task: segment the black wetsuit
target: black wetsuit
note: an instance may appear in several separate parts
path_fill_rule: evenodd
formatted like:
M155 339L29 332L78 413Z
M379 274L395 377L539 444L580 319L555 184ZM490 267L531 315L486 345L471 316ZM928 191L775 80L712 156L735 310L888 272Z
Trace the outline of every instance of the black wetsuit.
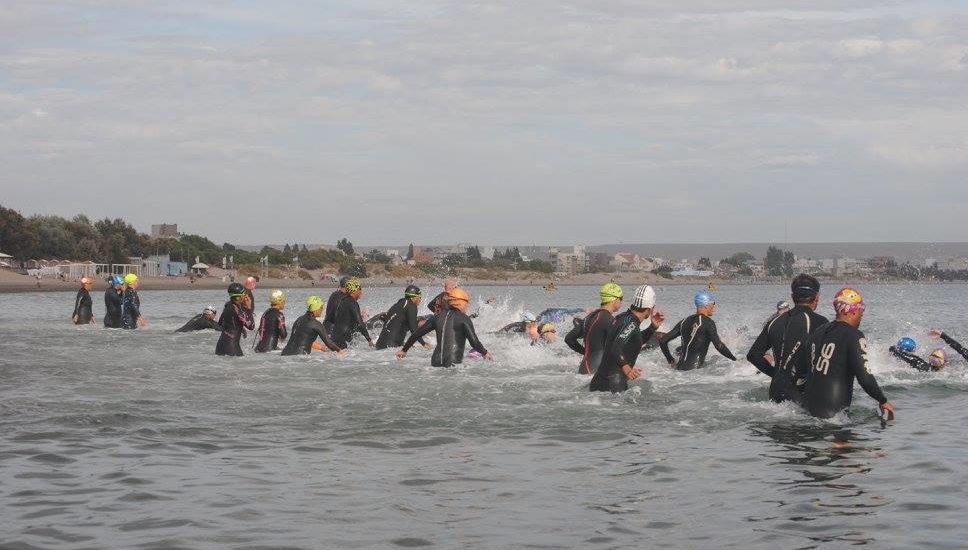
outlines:
M826 318L816 313L810 308L804 305L797 305L794 309L775 316L767 323L747 354L747 360L762 372L772 378L769 390L770 399L778 403L788 399L797 401L808 370L798 371L806 363L801 360L801 355L809 353L809 336L814 330L828 322ZM768 350L772 350L774 364L770 364L764 357Z
M930 363L915 354L898 349L896 346L892 346L888 349L894 356L900 359L919 371L930 371L934 370Z
M89 292L85 288L81 288L77 293L75 301L75 306L72 317L77 316L78 318L75 324L90 324L93 317L92 305L93 305L92 299Z
M214 330L221 330L221 326L216 321L205 316L205 314L198 314L191 319L183 326L174 332L188 332L211 329Z
M385 323L374 348L383 349L390 347L399 347L403 345L408 333L415 333L418 329L417 305L407 298L402 298L391 307L386 314ZM419 341L422 345L426 342L420 337Z
M324 326L312 313L307 311L306 313L298 318L293 325L287 344L281 354L287 356L291 355L310 354L312 350L312 345L318 337L322 340L323 344L332 351L339 351L341 348L331 339Z
M334 312L334 321L330 330L332 339L341 349L347 347L352 338L353 333L358 331L366 338L367 342L371 342L372 340L363 320L358 301L351 296L347 295L339 301Z
M968 349L964 348L959 342L955 340L944 332L939 336L958 353L964 358L968 360Z
M339 302L341 302L343 298L347 297L346 293L339 289L338 289L332 293L326 303L322 322L330 331L335 322L336 313Z
M378 327L376 325L380 325L381 329L386 322L388 312L384 312L371 316L366 322L366 326L368 330L371 330Z
M598 309L582 320L575 319L573 328L565 337L566 344L574 351L583 355L578 371L580 374L593 375L602 363L605 353L605 348L608 331L614 319L611 313L604 309ZM578 343L579 338L584 343Z
M230 301L225 304L218 323L221 327L222 331L216 347L216 355L225 356L242 356L243 352L240 344L241 338L246 336L246 329L254 330L254 319L241 302L237 303Z
M644 344L654 333L656 329L651 323L644 331L640 329L640 322L630 310L616 316L610 326L608 332L604 359L592 378L589 388L590 391L608 391L615 393L626 391L628 387L628 379L621 368L625 365L634 366L638 356Z
M141 317L140 310L140 300L136 290L132 288L128 288L124 292L122 299L121 314L121 327L125 329L136 329L138 326L137 320Z
M410 336L401 351L406 352L423 336L427 334L432 330L436 330L437 344L433 351L431 362L432 366L441 367L449 367L463 362L465 343L469 342L472 348L482 355L487 355L487 351L478 339L471 319L458 309L447 307L440 314L435 316L432 322L428 322Z
M279 349L278 344L280 340L284 341L287 337L287 331L286 320L283 312L273 307L269 307L263 314L260 320L258 332L258 340L254 348L256 352L265 352Z
M863 389L880 404L888 402L869 370L867 342L861 331L841 321L834 321L817 328L811 336L810 354L803 357L811 367L801 398L801 404L811 415L822 418L829 418L839 413L851 405L854 379L858 381Z
M728 348L720 339L715 323L711 318L698 312L684 319L675 325L672 330L660 340L660 348L668 361L675 364L676 370L690 370L704 366L709 345L711 344L724 356L733 361L737 359ZM682 346L678 353L679 358L673 358L669 350L668 342L678 337L682 337Z
M105 304L105 314L103 320L105 328L121 328L121 322L122 291L112 286L107 289L104 296Z
M511 323L501 328L496 332L513 333L523 333L527 332L527 321L519 321L517 322Z
M428 308L435 316L440 314L442 310L449 307L449 296L447 292L443 292L439 294L428 303Z

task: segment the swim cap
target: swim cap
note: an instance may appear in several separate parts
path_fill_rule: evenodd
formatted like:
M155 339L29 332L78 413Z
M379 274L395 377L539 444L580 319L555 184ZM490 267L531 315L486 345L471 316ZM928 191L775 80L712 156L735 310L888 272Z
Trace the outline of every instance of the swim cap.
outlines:
M600 296L601 304L606 304L615 300L623 298L623 291L619 285L615 283L607 283L600 288Z
M778 312L782 310L786 310L790 309L790 304L786 301L779 301L776 306Z
M408 285L405 290L405 296L406 298L421 296L421 289L414 285Z
M217 313L217 309L215 305L211 305L206 307L203 311L203 313L205 313L210 312L214 314Z
M285 293L281 290L276 289L269 292L269 301L270 305L277 305L286 301L286 297Z
M700 308L704 307L708 305L715 305L715 300L714 295L704 290L697 293L694 298L694 303L696 308Z
M91 278L84 276L86 277L82 277L80 281L82 285L93 284L93 280Z
M928 363L935 369L940 369L946 364L947 360L947 354L945 348L940 348L935 350L929 355L928 359Z
M553 323L547 322L549 323L544 323L540 326L539 331L540 334L552 333L556 333L556 327Z
M344 287L348 293L352 293L361 290L362 286L359 280L355 278L350 278L345 283Z
M793 299L798 302L805 302L813 299L820 291L820 283L815 277L802 273L793 278L791 285L791 294Z
M247 277L244 284L246 289L247 288L251 290L255 288L256 284L258 281L254 276L251 276Z
M865 306L862 295L852 288L846 287L839 290L833 301L834 308L838 314L851 314L865 309Z
M454 288L448 292L448 299L449 303L452 303L460 301L469 302L469 296L466 291L460 288Z
M325 303L323 299L318 296L310 296L306 301L307 311L313 312L318 311L323 308Z
M112 286L116 286L119 285L124 284L124 279L122 276L118 275L113 275L111 278L111 282Z
M341 288L345 287L348 281L349 281L349 277L345 276L344 276L339 279L339 283L338 283Z
M654 308L656 301L656 294L653 288L648 285L643 285L636 288L631 306L638 309L649 309Z
M234 298L235 297L242 296L245 294L243 285L239 283L232 283L227 287L227 291L230 297Z
M522 314L522 320L525 322L534 322L538 319L537 318L532 312L528 311L524 311Z
M123 282L126 284L130 285L138 281L138 276L132 273L129 273L124 276Z
M916 348L916 341L909 337L902 337L896 344L897 348L905 352L913 352Z

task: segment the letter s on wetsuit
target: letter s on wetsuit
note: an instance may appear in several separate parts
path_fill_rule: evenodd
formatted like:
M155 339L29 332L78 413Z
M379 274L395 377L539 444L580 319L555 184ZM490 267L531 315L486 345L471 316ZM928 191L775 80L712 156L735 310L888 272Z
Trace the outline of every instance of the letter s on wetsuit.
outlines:
M77 316L79 320L74 324L90 324L91 320L93 316L92 307L93 302L89 292L85 288L81 288L77 293L75 301L75 307L71 317Z
M404 345L402 350L405 354L418 340L432 330L436 330L437 344L432 354L431 362L432 366L441 367L449 367L463 362L465 343L469 342L472 348L483 356L488 353L477 337L472 321L467 315L456 309L448 307L443 309L441 314L435 316L432 322L427 322L417 331L412 334Z
M277 350L279 341L284 341L287 337L287 333L286 320L283 312L273 307L269 307L263 314L260 320L258 332L258 340L255 346L254 351L261 353L273 350Z
M222 327L222 332L216 346L216 355L223 356L242 356L243 354L240 343L241 338L246 335L246 329L254 330L254 319L242 304L230 301L225 304L218 323Z
M418 324L417 307L410 299L405 297L397 301L386 313L386 321L375 345L375 349L384 349L388 347L399 347L403 345L408 333L414 333L420 328ZM425 344L424 338L418 338L421 345Z
M331 339L324 326L312 313L308 311L295 321L287 344L281 354L285 356L304 354L310 354L312 350L312 345L318 337L322 340L323 344L332 351L338 351L342 349Z
M869 369L867 342L861 331L841 321L833 321L816 329L811 338L810 354L803 357L811 367L800 402L808 413L816 417L829 418L849 407L852 402L853 382L855 377L865 392L880 404L888 402Z
M601 308L589 314L584 320L575 320L574 326L565 337L566 344L573 350L583 355L578 371L580 374L593 375L602 363L605 353L606 340L608 335L608 331L614 319L609 311ZM579 343L577 339L583 339L583 344Z
M772 378L769 390L770 399L778 403L788 399L796 401L809 370L797 370L803 368L802 355L809 354L810 334L815 330L829 321L806 306L798 304L795 308L775 316L764 328L750 349L746 358L758 369ZM771 349L775 364L771 365L764 356Z
M105 303L105 313L103 323L106 328L121 328L122 291L112 286L105 291L104 299Z
M912 353L906 352L897 348L896 346L892 346L888 349L894 356L900 359L919 371L930 371L934 370L930 363L918 356Z
M221 330L221 326L216 322L208 318L203 314L198 314L191 319L184 325L174 332L189 332L208 329Z
M621 368L625 365L634 366L643 345L654 333L656 329L651 323L646 330L640 330L640 322L631 311L626 311L615 318L609 329L608 333L605 357L592 379L589 387L589 391L608 391L615 393L626 391L628 387L628 379Z
M660 340L660 347L668 362L675 364L677 370L690 370L704 366L709 345L711 344L724 356L732 361L737 359L728 348L720 339L715 323L711 318L698 312L684 319L675 325L672 330ZM677 358L673 358L669 350L668 342L681 336L683 344Z

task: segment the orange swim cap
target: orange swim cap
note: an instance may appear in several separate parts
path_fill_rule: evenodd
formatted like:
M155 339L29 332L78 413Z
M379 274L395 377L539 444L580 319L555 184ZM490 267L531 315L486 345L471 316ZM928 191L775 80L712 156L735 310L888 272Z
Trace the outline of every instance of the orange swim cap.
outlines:
M469 296L466 291L460 288L454 288L448 292L448 300L451 304L456 301L460 301L469 302Z

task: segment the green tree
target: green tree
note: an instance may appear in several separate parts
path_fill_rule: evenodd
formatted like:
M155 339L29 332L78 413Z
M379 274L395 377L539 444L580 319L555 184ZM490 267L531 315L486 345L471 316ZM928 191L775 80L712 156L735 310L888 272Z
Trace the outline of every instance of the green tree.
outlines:
M765 260L765 267L769 276L780 276L784 274L783 257L783 251L779 248L771 245L768 249Z
M354 251L352 243L346 238L344 237L337 242L337 248L342 251L348 256L354 256Z

